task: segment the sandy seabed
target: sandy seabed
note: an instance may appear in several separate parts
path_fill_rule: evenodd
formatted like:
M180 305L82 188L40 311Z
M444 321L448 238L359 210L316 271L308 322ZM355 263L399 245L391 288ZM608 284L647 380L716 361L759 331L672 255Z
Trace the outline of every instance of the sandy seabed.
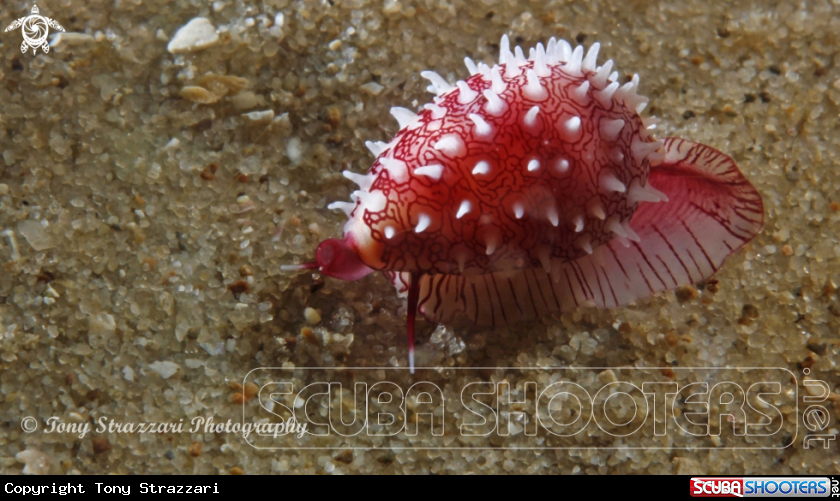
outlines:
M838 412L840 224L838 106L840 102L840 5L828 1L662 2L365 1L48 0L38 6L68 31L48 54L20 54L20 30L0 36L0 473L606 473L840 474L838 442L809 440L809 435L836 435ZM726 262L713 281L669 292L612 311L585 307L538 321L492 330L456 323L440 328L419 322L418 365L432 367L412 376L406 371L405 306L381 274L346 283L307 273L282 273L279 266L311 259L318 241L340 234L345 215L325 208L354 189L340 171L365 172L372 161L365 140L389 140L398 128L389 107L417 108L431 99L419 71L433 69L452 82L468 76L462 58L494 62L502 33L526 48L555 35L584 44L602 43L600 60L613 59L622 75L640 74L642 93L652 98L646 114L662 118L657 135L686 137L729 153L765 199L765 225L761 235ZM325 423L336 409L352 415L355 404L349 394L306 398L280 392L278 381L301 387L325 381L372 384L387 378L407 393L404 415L391 408L403 431L389 438L354 433L352 424L318 438L294 432L258 437L257 425L277 424L283 405ZM481 406L461 400L468 383L494 384L478 402L515 401L498 415L511 432L467 437L461 424L475 423ZM635 412L643 402L627 383L652 391L650 402L691 383L707 383L713 403L704 415L682 393L664 414ZM219 34L202 49L173 55L166 47L180 26L205 16ZM542 390L563 380L580 388L555 401L555 429L528 413ZM581 420L573 400L589 392L596 406L616 389L605 419ZM433 382L424 391L441 398L446 411L429 417L414 382ZM0 4L1 27L29 13L30 3L13 1ZM716 403L760 383L748 395L744 415Z

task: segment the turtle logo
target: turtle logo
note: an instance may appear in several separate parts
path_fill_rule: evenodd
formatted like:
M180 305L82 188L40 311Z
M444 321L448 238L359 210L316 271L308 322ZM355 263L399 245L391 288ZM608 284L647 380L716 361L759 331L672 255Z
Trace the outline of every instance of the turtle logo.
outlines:
M37 49L41 48L45 54L49 52L50 46L46 39L49 33L50 27L58 31L65 31L63 27L54 20L40 15L37 5L33 5L30 15L16 20L4 30L7 32L14 30L20 27L24 41L21 46L21 52L26 53L29 48L32 48L33 54L37 54Z

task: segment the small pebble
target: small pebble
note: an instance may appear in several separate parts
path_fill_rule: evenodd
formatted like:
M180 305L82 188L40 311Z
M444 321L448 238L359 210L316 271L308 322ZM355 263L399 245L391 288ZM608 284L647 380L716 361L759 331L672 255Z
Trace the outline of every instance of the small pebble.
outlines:
M335 106L332 106L327 109L327 120L330 125L334 127L338 127L341 122L341 113L339 108Z
M30 219L19 221L18 226L18 231L23 235L25 239L32 247L35 251L41 251L49 249L55 246L55 242L51 235L50 236L40 222Z
M676 297L680 303L684 303L699 296L699 292L694 287L689 285L690 286L679 287L675 292Z
M675 457L672 461L675 467L675 474L680 475L700 475L706 470L701 466L699 462L693 459L689 458Z
M227 95L236 95L248 85L248 79L230 75L219 75L211 73L207 73L196 80L196 84L212 92L218 96L223 97Z
M208 48L218 43L219 37L215 27L207 18L198 17L191 20L177 31L167 46L167 50L171 53L190 53Z
M186 86L181 89L180 93L181 97L189 101L201 104L212 104L219 101L219 96L202 87L196 86Z
M335 460L344 464L349 464L353 461L354 457L352 450L347 449L338 455L334 457Z
M215 179L215 174L220 166L214 162L209 164L206 168L202 170L201 174L201 178L205 180L211 180Z
M742 309L742 317L747 318L759 318L759 310L754 305L750 304L745 304Z
M226 287L235 295L233 296L238 296L243 293L248 292L250 287L248 282L240 280L235 282L231 284Z
M603 384L607 384L612 383L617 381L615 374L611 369L607 369L598 374L597 379Z
M92 446L94 454L99 454L104 453L111 450L112 446L106 437L96 437L92 439Z
M244 395L246 399L253 398L258 393L259 389L257 385L253 382L249 382L244 385Z
M163 148L164 151L170 151L176 149L180 146L180 140L177 138L172 138Z
M9 191L9 186L6 184L0 183L0 196L8 194L10 190Z
M152 363L148 367L153 371L159 374L162 378L167 379L176 373L180 369L179 365L172 362L166 361L160 361Z
M198 442L192 442L187 451L190 456L195 458L196 457L200 456L202 452L201 448L201 444Z
M244 470L241 468L237 466L238 467L234 467L229 470L230 475L244 475Z
M315 346L320 346L320 342L319 342L317 337L312 329L308 327L304 327L301 331L301 335L308 344Z
M89 318L89 332L98 335L110 336L116 331L116 322L113 316L105 312L101 312Z
M36 449L27 449L21 452L19 452L14 456L17 460L25 464L23 472L25 474L45 475L49 473L50 464L49 457L44 453Z
M57 48L65 46L75 46L95 42L94 37L88 34L83 33L63 32L59 32L53 37L49 43L50 47Z
M306 307L304 311L304 315L307 322L311 325L317 325L321 321L321 317L317 310L310 307Z
M717 279L713 278L707 282L706 288L709 292L713 294L718 292L719 290L719 282Z
M232 103L237 110L238 111L242 111L250 109L256 107L259 103L257 97L255 93L250 91L247 91L239 93L231 99Z
M812 396L821 396L824 394L824 390L822 386L818 383L813 383L808 385L805 385L805 389L807 393L808 393ZM811 382L812 380L806 378L805 381Z
M396 14L400 12L402 7L399 1L395 0L386 0L382 9L383 14L387 15L391 15Z
M360 87L362 91L363 91L371 95L376 96L380 94L384 88L383 86L375 82L368 82Z
M265 110L263 111L256 111L243 114L242 116L248 122L252 125L257 125L270 123L274 119L275 115L274 110Z
M295 137L292 137L287 141L286 146L286 153L288 157L293 164L297 164L301 162L303 158L301 140Z

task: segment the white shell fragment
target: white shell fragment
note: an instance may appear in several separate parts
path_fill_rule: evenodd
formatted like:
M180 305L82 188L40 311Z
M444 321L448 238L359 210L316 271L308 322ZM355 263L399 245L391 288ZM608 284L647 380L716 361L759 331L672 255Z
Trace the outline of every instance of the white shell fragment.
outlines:
M207 18L197 17L190 21L176 32L166 49L171 53L189 53L199 51L216 45L219 41L219 37L215 27Z
M86 33L66 32L59 32L50 38L49 46L55 48L69 47L87 44L97 41L94 37Z
M275 112L272 110L264 110L262 111L255 111L243 114L242 115L244 119L252 125L258 125L270 123L275 117Z

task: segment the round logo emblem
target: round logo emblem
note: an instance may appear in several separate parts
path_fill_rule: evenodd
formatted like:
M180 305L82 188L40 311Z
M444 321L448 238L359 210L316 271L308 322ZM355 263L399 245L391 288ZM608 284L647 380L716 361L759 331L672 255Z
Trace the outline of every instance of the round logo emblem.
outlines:
M40 47L44 44L49 33L49 26L45 18L39 15L31 15L26 17L23 23L22 32L23 37L27 44L32 47Z
M33 5L30 15L23 18L18 19L5 29L6 33L20 27L23 38L20 52L24 53L31 47L34 55L38 48L42 49L45 53L49 52L50 47L47 41L50 28L59 31L65 31L63 27L54 20L40 15L37 5Z

